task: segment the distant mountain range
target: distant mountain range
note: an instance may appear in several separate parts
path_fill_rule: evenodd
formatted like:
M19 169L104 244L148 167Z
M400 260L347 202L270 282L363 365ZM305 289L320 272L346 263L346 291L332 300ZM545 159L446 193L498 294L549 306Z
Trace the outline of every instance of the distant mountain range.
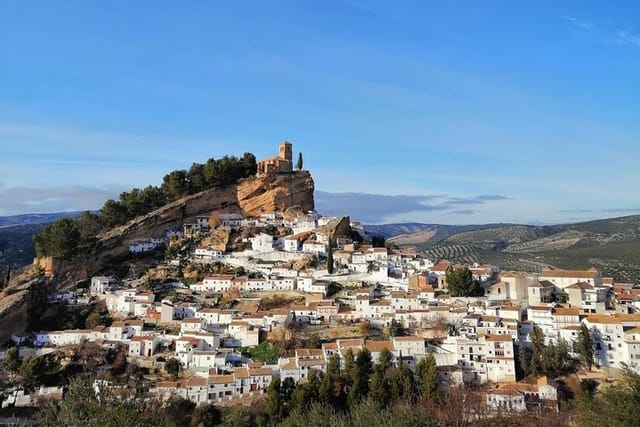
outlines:
M15 270L15 269L31 263L35 255L35 251L33 243L32 236L41 232L46 225L60 218L67 217L76 217L80 216L81 212L58 212L60 213L38 214L26 214L0 217L0 271L3 271L8 266Z
M36 224L44 224L52 222L60 218L67 217L78 217L81 215L81 211L75 211L73 212L43 213L27 214L8 216L0 216L0 229L8 227Z
M503 269L538 271L543 268L580 268L597 267L604 275L613 277L619 282L640 282L640 215L629 216L578 223L547 226L500 224L457 226L430 224L393 224L364 226L368 234L385 236L388 241L400 246L414 246L430 258L472 263L476 262L496 264Z
M581 268L596 267L606 275L614 277L618 282L640 282L640 215L622 217L570 224L543 226L508 224L453 225L409 223L374 225L364 225L365 231L371 235L380 235L396 245L415 247L425 255L433 259L448 259L455 262L475 262L495 264L504 269L535 271L550 267L563 268ZM0 217L0 270L9 265L15 268L29 264L35 255L32 239L33 235L41 232L45 225L61 217L77 217L81 212L65 212L46 214L30 214Z

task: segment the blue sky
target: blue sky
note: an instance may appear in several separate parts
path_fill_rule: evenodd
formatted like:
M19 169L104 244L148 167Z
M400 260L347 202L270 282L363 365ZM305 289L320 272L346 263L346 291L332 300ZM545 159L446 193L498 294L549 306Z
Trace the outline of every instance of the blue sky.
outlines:
M532 2L346 1L167 2L163 1L39 1L0 0L0 215L96 208L125 189L160 183L165 172L226 154L255 153L258 158L274 155L278 143L287 138L302 155L316 182L318 209L324 213L348 214L369 223L412 221L456 224L494 222L551 223L631 214L640 212L640 6L637 2L539 1Z

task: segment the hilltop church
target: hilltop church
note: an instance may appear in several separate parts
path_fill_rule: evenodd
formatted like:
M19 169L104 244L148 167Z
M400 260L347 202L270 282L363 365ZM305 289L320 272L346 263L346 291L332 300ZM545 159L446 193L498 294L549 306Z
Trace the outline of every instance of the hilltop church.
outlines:
M279 173L293 172L292 149L292 144L287 141L283 141L279 146L279 152L277 156L272 157L262 160L257 163L257 175L261 176Z

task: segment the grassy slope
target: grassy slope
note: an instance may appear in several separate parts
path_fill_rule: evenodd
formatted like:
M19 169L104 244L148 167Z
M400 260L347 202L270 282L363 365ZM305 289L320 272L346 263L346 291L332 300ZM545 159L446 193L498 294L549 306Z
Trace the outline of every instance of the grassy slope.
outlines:
M532 226L509 225L493 226L454 233L442 240L430 239L423 241L413 241L414 246L425 251L426 256L437 259L445 258L454 261L491 263L506 269L537 271L548 266L560 268L582 268L595 267L601 270L605 276L613 276L617 282L640 282L640 215L616 218L573 224L540 227ZM402 238L394 242L403 246ZM404 241L412 241L407 237Z

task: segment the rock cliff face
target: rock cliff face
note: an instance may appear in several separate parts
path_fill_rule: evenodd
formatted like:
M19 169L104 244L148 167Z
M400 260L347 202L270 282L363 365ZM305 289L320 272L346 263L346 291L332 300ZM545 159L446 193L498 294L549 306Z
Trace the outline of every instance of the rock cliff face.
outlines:
M291 206L298 205L305 211L314 210L314 182L308 170L288 173L264 176L246 179L239 183L222 189L213 189L182 198L148 214L113 229L101 235L92 252L81 255L79 261L86 265L88 274L92 274L106 260L125 255L128 251L128 243L134 239L160 236L169 228L180 229L184 219L213 212L241 213L248 217L254 217L266 212L283 211Z
M46 306L47 295L50 289L47 280L34 274L28 272L17 277L13 278L10 284L10 289L5 289L0 295L0 342L4 342L10 339L12 334L20 334L27 331L32 320L40 316Z

